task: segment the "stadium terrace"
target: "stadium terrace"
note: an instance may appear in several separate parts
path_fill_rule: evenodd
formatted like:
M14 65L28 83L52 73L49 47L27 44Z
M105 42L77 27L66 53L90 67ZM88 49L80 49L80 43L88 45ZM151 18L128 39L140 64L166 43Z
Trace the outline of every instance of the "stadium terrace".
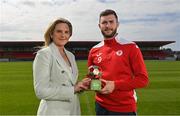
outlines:
M0 44L0 61L32 61L34 58L38 49L39 49L43 46L44 42L42 41L1 41ZM140 48L142 52L144 59L153 60L165 60L169 59L171 60L176 59L174 52L170 49L169 48L167 49L163 48L163 46L173 43L175 43L175 41L134 41ZM87 59L89 50L95 45L100 42L96 41L70 41L66 46L66 48L75 54L77 60L80 60Z

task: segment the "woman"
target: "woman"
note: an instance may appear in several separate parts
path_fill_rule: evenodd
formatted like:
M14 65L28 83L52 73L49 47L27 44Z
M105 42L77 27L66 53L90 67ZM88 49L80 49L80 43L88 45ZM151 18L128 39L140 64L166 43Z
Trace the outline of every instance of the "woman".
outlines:
M37 52L33 65L34 87L36 95L40 100L41 98L40 104L38 110L38 115L80 115L80 105L77 93L88 88L87 84L89 80L87 79L82 80L81 82L77 82L78 74L78 69L76 64L74 55L70 52L65 49L64 47L65 45L69 40L72 34L72 26L71 24L68 20L61 18L57 20L47 29L47 30L44 36L45 40L45 47Z

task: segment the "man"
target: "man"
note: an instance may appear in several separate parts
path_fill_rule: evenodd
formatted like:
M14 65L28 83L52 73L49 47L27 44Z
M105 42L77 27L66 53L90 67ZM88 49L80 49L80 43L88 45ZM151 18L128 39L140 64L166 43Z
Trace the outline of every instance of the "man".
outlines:
M146 69L141 52L137 45L133 42L130 42L119 37L117 30L119 26L118 17L115 11L108 9L100 13L99 22L99 27L104 37L104 40L90 50L88 60L88 66L94 65L99 66L102 70L102 77L101 81L105 84L101 91L96 93L96 115L136 115L136 99L137 101L135 89L140 88L147 86L148 82L148 75Z

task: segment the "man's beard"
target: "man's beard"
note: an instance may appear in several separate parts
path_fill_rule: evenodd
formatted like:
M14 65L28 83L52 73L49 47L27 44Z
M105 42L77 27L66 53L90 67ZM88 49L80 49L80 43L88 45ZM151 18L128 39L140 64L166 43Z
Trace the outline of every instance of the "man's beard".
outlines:
M101 30L102 35L103 33L104 38L110 38L114 37L117 31L117 29L115 29L112 33L108 35L106 34Z

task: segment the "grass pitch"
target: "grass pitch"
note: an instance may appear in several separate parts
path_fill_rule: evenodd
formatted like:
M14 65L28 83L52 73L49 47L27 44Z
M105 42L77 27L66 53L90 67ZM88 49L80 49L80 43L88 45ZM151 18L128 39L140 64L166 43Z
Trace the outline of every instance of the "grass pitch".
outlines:
M138 115L180 115L180 61L145 61L148 71L150 82L149 86L147 88L141 89L136 90L138 98ZM32 66L32 62L0 62L0 115L35 115L39 104L39 100L35 96L33 87ZM79 95L81 103L82 115L91 115L95 114L94 109L94 92L87 91ZM79 69L79 79L83 78L87 72L86 61L77 61Z

